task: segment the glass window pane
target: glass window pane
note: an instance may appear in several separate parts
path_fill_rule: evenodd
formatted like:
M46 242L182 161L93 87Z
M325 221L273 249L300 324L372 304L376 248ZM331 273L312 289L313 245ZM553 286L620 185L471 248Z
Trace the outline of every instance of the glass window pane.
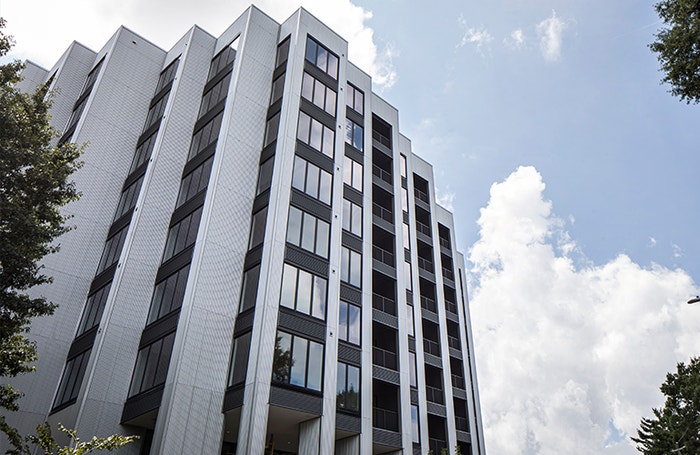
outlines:
M350 252L348 248L342 247L341 252L341 281L349 282L349 278L350 274L349 270Z
M419 422L418 417L418 407L412 404L411 409L411 420L412 438L412 442L419 444L420 442Z
M322 390L321 389L323 366L323 345L309 341L309 360L307 380L307 388L318 391Z
M347 387L346 408L350 410L357 411L359 410L360 376L360 372L358 367L348 365L347 370Z
M354 344L358 345L360 344L361 322L361 312L360 308L354 305L348 305L348 334L347 341Z
M336 92L328 88L327 87L326 92L325 110L334 117L336 114Z
M327 72L332 78L337 79L338 69L338 60L336 56L335 58L335 55L328 53L328 57Z
M306 161L296 155L294 161L293 175L292 186L304 192L305 187L306 165Z
M314 104L323 109L325 104L325 94L326 88L324 84L318 80L314 80L314 89L313 98L307 98L312 100Z
M313 299L313 305L312 316L322 319L325 319L326 302L327 286L327 281L323 278L314 276Z
M302 212L298 209L294 207L290 207L288 223L287 232L287 242L291 243L298 246L300 245L301 226L302 216Z
M311 118L311 125L310 136L308 142L308 144L317 150L322 151L322 143L323 125L319 122Z
M291 344L292 336L283 332L277 332L274 354L272 377L273 381L287 382L289 381L292 358L291 353Z
M323 221L319 220L317 221L316 244L315 250L316 254L324 258L328 258L329 238L329 224Z
M308 341L299 337L294 337L292 351L292 361L290 379L290 384L304 387L306 386L305 382L307 357Z
M316 42L309 38L307 38L306 49L306 60L307 60L314 64L316 63L316 51L317 47Z
M323 202L329 205L331 204L332 180L331 174L325 171L321 170L320 177L319 194L318 198Z
M347 380L346 375L347 365L342 363L338 363L337 389L337 402L336 404L338 408L345 408L346 406L345 400L346 396L346 390Z
M349 304L341 300L339 303L339 322L338 327L339 335L339 339L346 341L348 341L348 308Z
M320 150L329 157L333 158L334 154L334 131L326 126L323 126L323 144Z
M362 207L356 205L351 203L352 212L351 217L352 221L351 230L352 233L361 237L362 235Z
M302 96L309 101L313 100L314 78L310 75L308 73L304 73L303 77L302 86Z
M328 51L323 47L319 45L317 51L316 66L325 72L327 71L328 59Z
M297 269L287 264L284 264L280 301L280 305L293 309L295 304L296 282Z
M306 113L300 112L299 116L297 138L305 143L309 143L309 133L310 129L311 119Z
M350 280L350 284L360 287L361 285L361 256L358 252L351 251L351 265L350 269L351 271Z
M306 271L298 270L298 280L297 299L296 310L305 314L311 314L312 279L312 275Z
M358 113L363 114L364 97L363 93L358 90L355 90L354 95L354 108Z
M306 186L306 193L310 195L315 198L318 198L319 177L319 173L320 169L314 165L309 162L308 167Z
M342 211L342 228L347 231L351 231L351 203L347 200L343 198Z
M316 223L316 219L311 215L307 213L303 213L303 222L301 243L300 247L310 252L314 252L315 239Z

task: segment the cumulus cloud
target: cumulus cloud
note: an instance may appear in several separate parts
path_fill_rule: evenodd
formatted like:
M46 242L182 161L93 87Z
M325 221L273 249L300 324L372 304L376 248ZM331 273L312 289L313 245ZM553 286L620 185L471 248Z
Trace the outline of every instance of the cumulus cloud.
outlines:
M457 45L457 48L463 47L468 44L472 44L476 46L477 50L481 52L483 47L489 44L493 38L491 34L483 27L476 28L468 26L466 19L460 14L458 21L460 28L464 30L461 40Z
M504 39L504 43L509 47L515 49L520 49L524 47L526 42L526 38L525 34L522 29L517 29L512 31L509 37Z
M15 35L17 43L13 53L17 58L33 60L49 68L74 39L95 50L100 49L120 25L125 25L158 45L167 49L175 43L193 24L198 24L214 35L219 34L250 4L250 0L233 0L224 6L216 0L201 0L197 2L154 0L147 2L135 0L123 0L119 3L84 0L64 0L60 2L48 0L25 0L13 2L3 2L3 17L8 20L8 32ZM392 59L398 54L392 43L378 44L373 30L367 23L372 17L371 11L356 5L350 0L339 0L332 2L321 0L258 0L257 6L278 21L283 21L299 7L303 6L349 41L349 57L351 61L370 74L379 90L389 88L395 83L397 76Z
M456 194L454 191L448 191L442 190L436 186L436 202L443 207L452 212L454 211L454 205Z
M542 21L535 27L540 40L540 49L543 56L547 61L555 61L559 60L561 53L563 34L567 26L566 22L557 16L554 9L550 17Z
M671 270L659 265L641 266L622 254L605 264L597 265L587 261L576 261L572 254L583 254L566 231L566 222L553 213L552 202L544 197L545 184L535 167L520 167L502 182L492 185L488 205L481 210L479 238L469 252L471 272L471 308L484 424L488 452L502 454L637 454L630 440L642 417L650 415L651 408L663 403L658 388L677 361L686 361L700 347L700 311L683 303L689 292L697 293L697 288L688 274L679 269Z

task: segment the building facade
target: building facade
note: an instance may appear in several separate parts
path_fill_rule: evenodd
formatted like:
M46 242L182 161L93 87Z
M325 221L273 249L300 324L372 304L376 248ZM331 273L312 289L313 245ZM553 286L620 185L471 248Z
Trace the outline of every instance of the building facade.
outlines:
M52 110L53 125L64 133L59 140L86 143L82 167L73 177L83 197L64 208L76 228L60 238L61 251L43 260L55 283L32 291L60 305L54 316L35 320L30 333L40 351L36 372L13 380L26 395L10 422L26 433L45 420L77 429L80 437L118 433L142 436L122 452L137 454L300 454L441 453L484 454L463 257L456 249L452 214L435 203L432 166L412 153L410 141L399 132L398 111L372 91L371 78L347 60L347 42L302 8L281 24L251 6L218 38L195 26L167 52L124 27L97 53L74 42L50 71L28 63L21 89L30 90L41 82L57 89Z

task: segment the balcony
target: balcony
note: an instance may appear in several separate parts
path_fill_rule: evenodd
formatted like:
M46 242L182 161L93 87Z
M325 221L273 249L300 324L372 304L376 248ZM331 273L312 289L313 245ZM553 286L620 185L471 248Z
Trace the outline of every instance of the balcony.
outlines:
M376 203L373 203L373 215L374 215L384 220L393 225L394 223L393 213L391 210L387 209Z
M451 249L451 243L449 239L443 237L439 237L439 240L440 246L445 248L449 250Z
M376 293L373 293L373 308L383 312L391 315L396 316L396 304L394 300Z
M467 418L459 416L455 416L455 425L456 429L460 431L469 432L469 422Z
M383 169L377 165L373 163L373 175L377 177L390 185L393 185L393 180L391 172L389 172Z
M431 229L429 226L419 221L416 221L416 230L421 233L427 236L432 238Z
M440 352L440 346L439 342L424 338L424 351L435 356L440 357L441 353Z
M466 390L464 378L460 375L454 374L451 375L452 381L452 385L455 389L456 388L463 390Z
M446 441L438 439L433 438L429 438L429 451L434 454L441 454L443 449L446 449L447 447Z
M373 140L377 141L377 142L390 150L392 149L392 143L390 138L382 134L375 130L373 130L372 135Z
M375 346L373 349L373 365L381 366L398 372L398 363L397 354L393 352Z
M426 384L426 397L427 401L438 404L444 405L444 397L442 389L434 386L430 386Z
M393 253L384 249L380 248L379 246L373 245L373 259L381 262L395 269L395 257Z
M421 307L426 310L430 311L434 313L437 313L437 306L435 300L424 296L420 296L421 303Z
M454 282L454 272L450 269L443 267L442 269L442 273L443 277L450 280Z
M373 427L379 428L397 432L399 429L399 416L398 412L382 408L374 407L373 410Z
M423 258L419 256L418 259L418 266L419 268L431 273L434 273L434 266L433 262L427 259Z
M461 350L461 344L459 338L459 337L450 336L448 333L448 341L449 347L457 350Z

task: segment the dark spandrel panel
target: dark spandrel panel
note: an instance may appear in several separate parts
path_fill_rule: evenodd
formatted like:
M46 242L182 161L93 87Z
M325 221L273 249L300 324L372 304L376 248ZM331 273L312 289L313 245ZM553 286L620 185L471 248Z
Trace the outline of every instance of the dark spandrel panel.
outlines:
M327 278L329 266L327 261L315 256L300 249L292 247L288 245L285 250L285 261L300 267L306 269L315 274Z
M373 428L373 443L381 445L396 448L398 449L402 447L402 434L399 432L395 432L378 428Z
M241 407L243 403L245 389L244 385L227 391L224 397L224 400L222 412L224 412Z
M348 285L341 283L340 290L340 298L343 300L360 305L362 304L362 292Z
M317 341L325 342L325 335L326 327L324 322L320 320L312 320L311 317L306 317L287 311L280 311L278 322L278 326L282 329L287 329L296 333L305 335L304 336Z
M361 420L359 416L355 416L343 413L344 412L336 412L336 429L342 430L354 433L361 433Z
M471 443L471 440L470 433L464 431L458 430L456 430L456 439L461 442Z
M422 455L420 444L415 444L414 442L413 446L413 450L412 451L413 455Z
M397 385L400 383L399 374L397 371L391 370L377 365L373 365L373 378L389 383Z
M361 350L356 348L351 347L343 343L338 343L338 360L358 365L360 365L361 359Z
M316 415L321 415L322 411L322 398L314 395L298 391L275 386L272 386L270 392L270 405L274 405L304 412Z
M373 309L373 320L387 326L398 330L398 319L397 317L376 309Z
M426 364L434 366L438 368L442 368L442 363L441 358L434 355L428 353L424 353L424 357L425 361Z
M455 398L465 400L467 399L467 395L465 390L460 389L456 388L453 387L453 394L452 392L453 398Z
M442 417L446 417L447 415L446 408L445 406L428 401L426 404L427 404L427 409L428 413Z
M163 391L163 386L159 386L145 393L139 395L126 401L122 414L121 423L125 423L137 417L160 407Z

